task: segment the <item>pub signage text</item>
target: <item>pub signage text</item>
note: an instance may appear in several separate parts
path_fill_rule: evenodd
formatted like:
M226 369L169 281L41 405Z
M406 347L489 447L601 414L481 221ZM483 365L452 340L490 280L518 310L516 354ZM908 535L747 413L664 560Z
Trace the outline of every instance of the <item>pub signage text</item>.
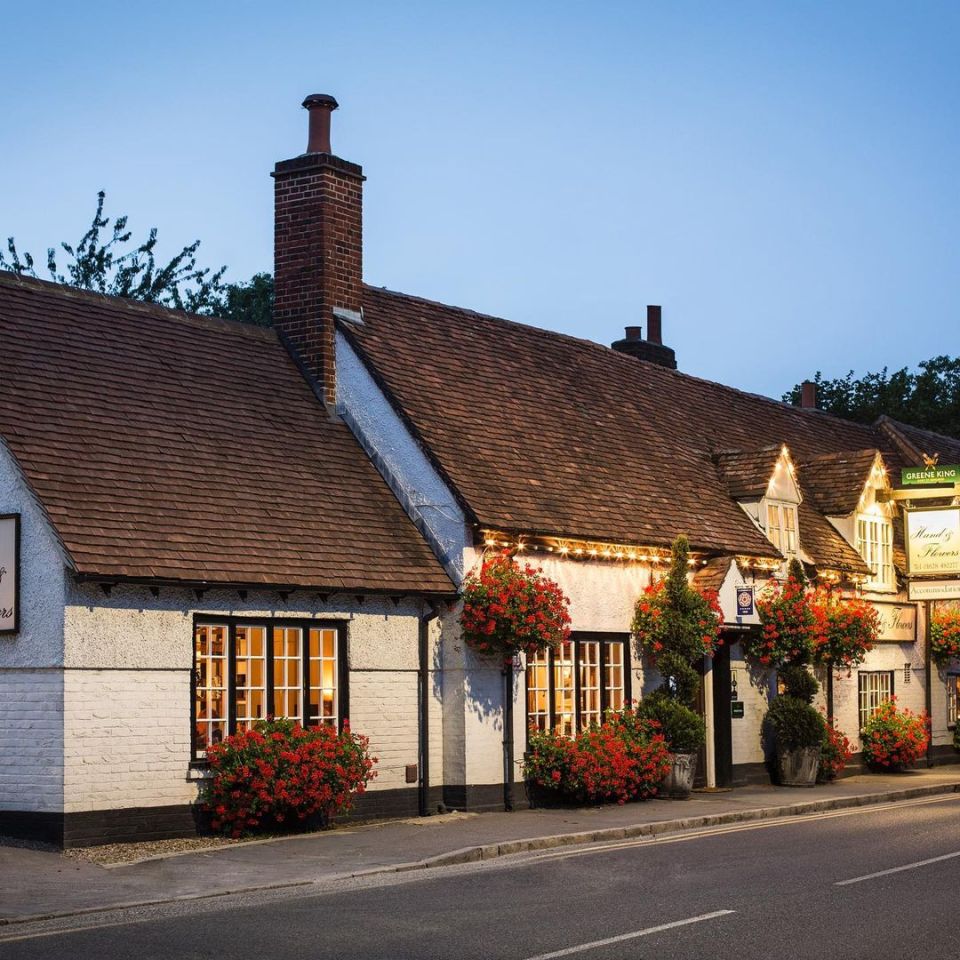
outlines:
M960 483L960 465L946 465L917 468L904 468L901 472L901 482L903 486L934 484Z
M917 638L917 607L912 604L903 604L890 602L874 601L873 605L879 616L878 642L901 643L914 643Z
M947 576L960 574L960 506L919 509L906 511L907 570L910 576Z

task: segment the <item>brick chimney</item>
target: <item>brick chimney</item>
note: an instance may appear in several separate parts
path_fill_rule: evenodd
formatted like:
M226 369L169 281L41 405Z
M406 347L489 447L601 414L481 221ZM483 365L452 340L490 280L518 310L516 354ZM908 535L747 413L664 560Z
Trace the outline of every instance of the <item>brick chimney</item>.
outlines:
M330 408L336 401L334 318L357 321L362 317L362 167L333 155L330 140L331 113L339 106L333 96L312 94L302 104L309 112L309 133L306 153L277 163L272 174L275 187L275 286L274 325L295 357L314 381Z
M817 409L817 386L814 381L806 380L801 383L800 407L806 409Z
M643 339L640 326L625 327L625 338L612 344L612 349L675 370L677 366L674 350L662 344L662 313L660 305L647 305L647 340Z

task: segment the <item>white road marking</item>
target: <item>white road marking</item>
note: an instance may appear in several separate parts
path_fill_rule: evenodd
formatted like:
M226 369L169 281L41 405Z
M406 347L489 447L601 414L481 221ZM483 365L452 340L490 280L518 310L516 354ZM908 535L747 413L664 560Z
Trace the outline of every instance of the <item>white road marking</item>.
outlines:
M654 934L683 926L706 921L732 914L736 911L724 909L686 919L675 921L612 937L590 942L527 958L525 960L551 960L602 947Z
M848 885L922 867L927 865L952 859L960 856L960 851L951 853L912 863L841 881L836 882L834 885L841 886Z

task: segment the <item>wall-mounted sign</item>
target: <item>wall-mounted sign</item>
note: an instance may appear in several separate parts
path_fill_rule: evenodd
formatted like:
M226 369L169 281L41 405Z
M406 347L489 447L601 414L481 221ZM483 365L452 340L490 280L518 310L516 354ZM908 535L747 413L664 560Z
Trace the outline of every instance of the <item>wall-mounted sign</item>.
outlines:
M934 484L960 483L960 465L929 466L931 467L913 468L904 468L901 472L901 482L903 486Z
M737 616L752 616L754 612L754 588L751 586L738 586L736 590L737 608Z
M907 571L910 576L960 575L960 506L908 510L905 514L905 527L907 551Z
M20 515L0 515L0 634L16 633L19 628L19 561Z
M910 600L918 601L960 599L960 579L952 579L948 580L917 580L908 582L908 595Z
M731 704L731 717L734 719L740 719L744 718L744 701L733 701Z
M878 636L878 642L891 643L914 643L917 638L917 609L916 605L879 601L871 601L878 614L880 625Z

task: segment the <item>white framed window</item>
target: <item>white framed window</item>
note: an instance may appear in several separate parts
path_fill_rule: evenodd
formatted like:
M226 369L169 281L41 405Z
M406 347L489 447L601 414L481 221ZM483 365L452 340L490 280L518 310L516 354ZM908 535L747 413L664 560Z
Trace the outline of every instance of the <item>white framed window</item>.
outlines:
M872 572L872 577L864 586L877 588L890 589L895 586L892 553L893 532L891 522L884 517L860 517L857 521L857 549Z
M630 698L630 675L627 666L628 640L620 635L583 634L574 636L555 650L527 657L526 675L527 717L528 729L553 732L570 738L580 731L601 723L606 710L621 710Z
M797 505L769 500L766 503L766 533L771 542L785 555L789 557L797 556L798 548L798 536Z
M858 676L859 716L859 724L861 731L871 717L875 714L882 704L891 699L894 694L894 671L859 671Z
M346 714L345 630L342 624L304 620L287 621L197 617L194 630L193 758L202 760L208 747L230 734L252 727L259 720L274 718L291 719L308 727L326 723L339 729Z
M955 727L958 719L958 701L960 701L960 674L954 673L948 673L946 679L947 705L947 725L951 728Z

